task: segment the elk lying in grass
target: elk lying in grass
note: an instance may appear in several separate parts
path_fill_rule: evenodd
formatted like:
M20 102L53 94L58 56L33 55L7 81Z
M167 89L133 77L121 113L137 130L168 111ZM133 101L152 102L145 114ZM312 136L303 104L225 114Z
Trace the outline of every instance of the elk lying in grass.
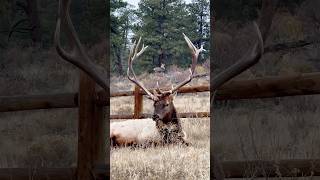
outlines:
M137 79L132 67L132 62L140 56L144 52L147 47L142 46L142 49L138 52L139 46L141 38L136 45L136 42L131 50L128 62L128 69L127 73L129 80L136 84L144 91L145 91L149 98L154 101L154 114L152 119L138 120L133 120L111 123L110 134L110 138L114 145L128 145L147 144L151 143L160 144L181 143L187 145L185 132L182 130L181 123L177 115L176 109L173 104L174 95L178 89L190 82L194 76L194 72L199 53L203 50L203 48L197 49L188 38L184 34L184 37L188 45L192 52L192 63L189 77L175 87L168 91L161 91L160 88L155 89L152 93L143 86ZM59 16L57 23L55 34L55 43L57 52L62 58L78 67L85 72L102 87L105 91L109 91L109 84L107 80L108 74L96 65L93 62L85 51L77 35L70 18L69 11L71 0L59 0ZM253 48L236 63L217 75L211 81L211 89L215 91L222 85L237 75L244 71L258 62L263 53L263 42L260 31L257 25L254 23L255 29L258 35L258 41ZM62 47L60 41L60 34L61 24L65 25L64 29L71 47L71 52L66 52Z
M173 104L174 94L177 90L191 81L194 76L195 78L194 72L199 53L203 50L203 48L197 49L189 39L189 38L184 35L184 37L192 53L192 63L189 77L174 88L168 91L161 91L160 88L155 89L152 93L145 88L137 79L132 67L132 62L137 58L145 51L146 47L142 46L141 51L137 52L141 38L136 46L135 42L131 51L128 62L128 69L127 73L129 80L133 82L146 92L149 98L154 101L154 114L152 119L138 120L133 120L111 123L110 138L114 145L128 145L158 143L162 144L179 143L187 145L190 144L186 140L186 134L182 129L180 120L177 116L176 110ZM257 30L258 38L258 42L240 61L219 74L211 81L212 89L215 90L226 82L253 65L258 62L263 52L263 42L260 31L255 22L254 25L256 32Z
M204 50L202 46L200 49L195 47L188 37L183 34L186 41L192 53L192 64L189 77L172 89L167 91L162 91L159 87L151 93L142 83L138 81L132 67L132 63L145 51L147 47L142 46L141 51L138 50L141 41L141 37L136 45L135 42L132 48L128 60L128 68L127 73L128 79L141 88L147 95L149 99L153 100L154 111L152 119L138 120L131 120L111 123L110 128L110 138L113 145L137 145L160 144L173 144L180 143L186 145L190 145L186 140L186 133L182 129L180 120L177 116L176 108L174 106L173 101L177 90L191 81L193 77L199 54Z

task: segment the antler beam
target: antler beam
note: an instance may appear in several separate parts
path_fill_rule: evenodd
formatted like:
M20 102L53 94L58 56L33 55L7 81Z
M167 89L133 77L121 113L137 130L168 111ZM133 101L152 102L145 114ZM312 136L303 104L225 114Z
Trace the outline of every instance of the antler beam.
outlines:
M212 79L211 84L213 90L217 90L220 87L225 83L242 72L246 70L258 62L262 56L264 49L263 40L260 29L259 29L258 25L254 22L253 24L258 36L258 42L254 45L253 49L251 49L236 63L217 75L216 77Z
M146 50L148 46L145 47L143 43L142 47L140 51L138 51L140 45L141 39L141 37L140 37L137 44L136 41L135 41L130 51L130 53L128 59L128 64L127 75L128 79L138 86L144 91L145 91L148 96L148 98L152 99L153 101L157 101L160 99L155 95L154 95L146 88L144 86L141 82L138 81L132 65L133 61L137 59L138 57L142 55L142 53ZM132 74L132 76L129 75Z
M104 90L109 91L109 84L107 81L109 75L101 69L102 68L93 63L93 62L85 51L83 47L71 21L70 15L69 13L71 0L59 0L59 12L56 27L54 38L55 46L58 53L63 59L69 62L84 71L101 86ZM62 24L72 51L68 52L65 50L63 48L60 41L61 28L61 24Z
M194 73L200 52L205 51L205 49L204 49L202 44L200 49L199 49L196 47L195 46L187 36L183 33L184 38L187 43L190 50L191 50L192 56L192 64L190 69L190 74L188 78L179 84L171 90L171 93L173 93L188 83L193 79L194 75Z
M196 66L198 58L200 52L205 51L205 50L202 45L200 49L194 46L194 45L188 37L183 33L184 38L187 43L187 44L191 51L192 55L192 64L190 69L190 73L189 77L180 83L175 87L172 87L172 89L167 91L161 91L157 82L157 88L151 93L148 89L143 86L143 84L138 81L136 76L133 70L132 65L133 61L139 57L145 50L147 47L142 46L141 50L138 53L139 46L141 41L141 37L139 40L137 44L136 45L136 40L134 43L130 52L130 54L128 60L128 68L127 73L128 79L137 85L143 90L145 91L149 98L155 101L158 101L160 97L166 96L175 92L180 88L187 84L188 83L193 79ZM129 75L132 74L132 76Z

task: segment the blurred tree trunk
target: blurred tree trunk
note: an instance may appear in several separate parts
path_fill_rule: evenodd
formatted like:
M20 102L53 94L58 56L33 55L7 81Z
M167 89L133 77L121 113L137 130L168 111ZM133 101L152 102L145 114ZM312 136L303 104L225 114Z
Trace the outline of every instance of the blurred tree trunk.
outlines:
M160 14L160 17L159 15L157 22L158 20L158 32L161 38L163 39L165 38L164 29L165 28L164 25L166 19L166 15L164 14ZM159 52L157 66L159 66L159 68L164 61L164 58L165 52L164 48L160 45L159 48ZM166 0L162 0L161 2L160 0L160 6L162 11L165 11L166 9Z
M31 27L31 38L34 44L35 43L39 43L41 40L40 20L39 17L37 0L27 0L27 14L29 18Z
M114 50L115 64L116 72L117 72L121 75L123 74L123 70L121 58L121 51L120 47L116 46L117 45L112 45Z

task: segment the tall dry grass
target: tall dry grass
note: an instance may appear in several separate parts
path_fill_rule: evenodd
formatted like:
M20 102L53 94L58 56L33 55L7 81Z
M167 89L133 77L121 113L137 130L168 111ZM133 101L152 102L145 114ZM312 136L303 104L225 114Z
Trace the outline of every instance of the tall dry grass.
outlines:
M189 147L186 147L177 145L173 145L162 147L157 147L145 149L119 148L115 149L111 149L111 178L114 179L193 179L210 179L209 171L210 173L210 123L209 118L190 118L186 119L182 119L182 125L187 134L188 140L193 144ZM174 101L176 107L178 112L186 112L209 111L210 107L209 97L209 93L199 93L195 94L178 94ZM133 112L133 97L123 97L119 98L111 98L111 105L110 110L111 114L129 114ZM144 98L144 107L143 112L148 113L152 113L153 109L152 101ZM116 87L127 88L132 89L131 83L124 79L116 84ZM152 76L142 79L145 84L152 87L148 82Z
M291 97L262 100L245 100L218 105L214 114L215 122L213 128L214 143L215 151L223 160L252 160L259 159L263 160L298 159L319 159L320 155L320 135L319 131L320 125L320 111L319 104L320 100L318 96L302 96L298 97Z
M137 149L125 148L111 149L111 179L160 179L210 179L209 170L210 172L210 151L209 140L210 136L209 129L209 119L185 119L182 121L184 129L188 135L188 140L193 144L188 147L174 145L163 147L159 147L144 149Z

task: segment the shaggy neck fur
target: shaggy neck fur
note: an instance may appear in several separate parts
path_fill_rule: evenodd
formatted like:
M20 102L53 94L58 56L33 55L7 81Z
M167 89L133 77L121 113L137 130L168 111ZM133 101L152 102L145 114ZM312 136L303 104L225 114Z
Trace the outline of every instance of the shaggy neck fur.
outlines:
M162 119L156 120L156 126L158 131L162 137L165 144L166 143L174 143L181 142L181 140L183 137L182 129L180 120L177 116L177 113L175 108L174 106L172 112Z

